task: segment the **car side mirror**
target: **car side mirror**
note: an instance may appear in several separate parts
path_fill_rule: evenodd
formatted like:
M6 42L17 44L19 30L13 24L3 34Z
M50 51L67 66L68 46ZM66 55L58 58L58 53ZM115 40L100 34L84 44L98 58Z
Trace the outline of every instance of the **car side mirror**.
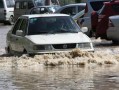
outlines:
M81 27L81 31L84 33L88 32L88 28L86 27Z
M21 36L23 36L23 31L21 30L17 30L16 33L16 35Z

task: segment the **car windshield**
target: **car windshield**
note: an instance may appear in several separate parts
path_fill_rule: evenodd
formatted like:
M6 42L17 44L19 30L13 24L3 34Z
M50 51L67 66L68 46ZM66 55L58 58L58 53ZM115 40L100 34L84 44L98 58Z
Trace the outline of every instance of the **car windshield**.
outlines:
M43 34L47 34L62 33L76 33L80 31L80 28L79 27L69 15L69 17L67 16L57 16L53 17L40 17L30 18L29 20L28 35L32 35Z
M91 5L94 11L96 11L100 10L103 6L104 4L103 3L109 0L105 0L103 1L96 1L90 2Z
M14 7L14 3L15 4L14 0L6 0L7 7Z

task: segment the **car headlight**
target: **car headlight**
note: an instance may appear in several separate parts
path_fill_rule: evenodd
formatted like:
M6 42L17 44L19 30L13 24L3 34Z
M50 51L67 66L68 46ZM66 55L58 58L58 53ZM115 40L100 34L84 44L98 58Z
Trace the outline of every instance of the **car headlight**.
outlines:
M33 48L33 50L51 50L52 49L51 45L34 45Z
M89 43L79 43L78 46L78 48L80 48L83 49L81 48L87 49L91 49L91 44Z

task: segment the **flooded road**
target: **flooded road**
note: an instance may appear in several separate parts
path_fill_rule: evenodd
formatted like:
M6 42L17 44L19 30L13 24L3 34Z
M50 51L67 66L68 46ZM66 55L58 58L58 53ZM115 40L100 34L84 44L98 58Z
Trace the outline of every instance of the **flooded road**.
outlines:
M119 88L118 83L119 85L119 71L118 69L119 67L114 65L110 66L90 66L86 67L74 66L68 66L50 67L45 67L41 66L37 67L25 67L23 68L11 66L7 63L7 65L0 67L0 90L118 90Z
M11 27L9 26L0 26L0 90L119 90L119 62L119 50L118 46L113 45L110 41L103 41L99 39L95 40L96 39L92 39L94 43L95 48L95 52L94 53L82 52L79 50L75 50L69 53L60 53L52 55L53 54L37 55L34 57L29 57L26 55L19 57L5 55L5 53L4 48L6 44L5 42L6 34Z

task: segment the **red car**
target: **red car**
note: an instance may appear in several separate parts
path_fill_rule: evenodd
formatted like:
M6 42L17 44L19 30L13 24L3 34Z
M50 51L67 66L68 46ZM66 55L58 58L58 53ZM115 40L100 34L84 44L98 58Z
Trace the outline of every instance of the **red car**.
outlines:
M109 16L118 15L119 15L119 0L114 0L110 2L104 2L104 6L102 8L101 12L99 14L95 12L92 12L91 18L92 30L94 30L96 37L96 38L101 37L103 39L107 39L107 36L106 31L108 28L109 20Z

